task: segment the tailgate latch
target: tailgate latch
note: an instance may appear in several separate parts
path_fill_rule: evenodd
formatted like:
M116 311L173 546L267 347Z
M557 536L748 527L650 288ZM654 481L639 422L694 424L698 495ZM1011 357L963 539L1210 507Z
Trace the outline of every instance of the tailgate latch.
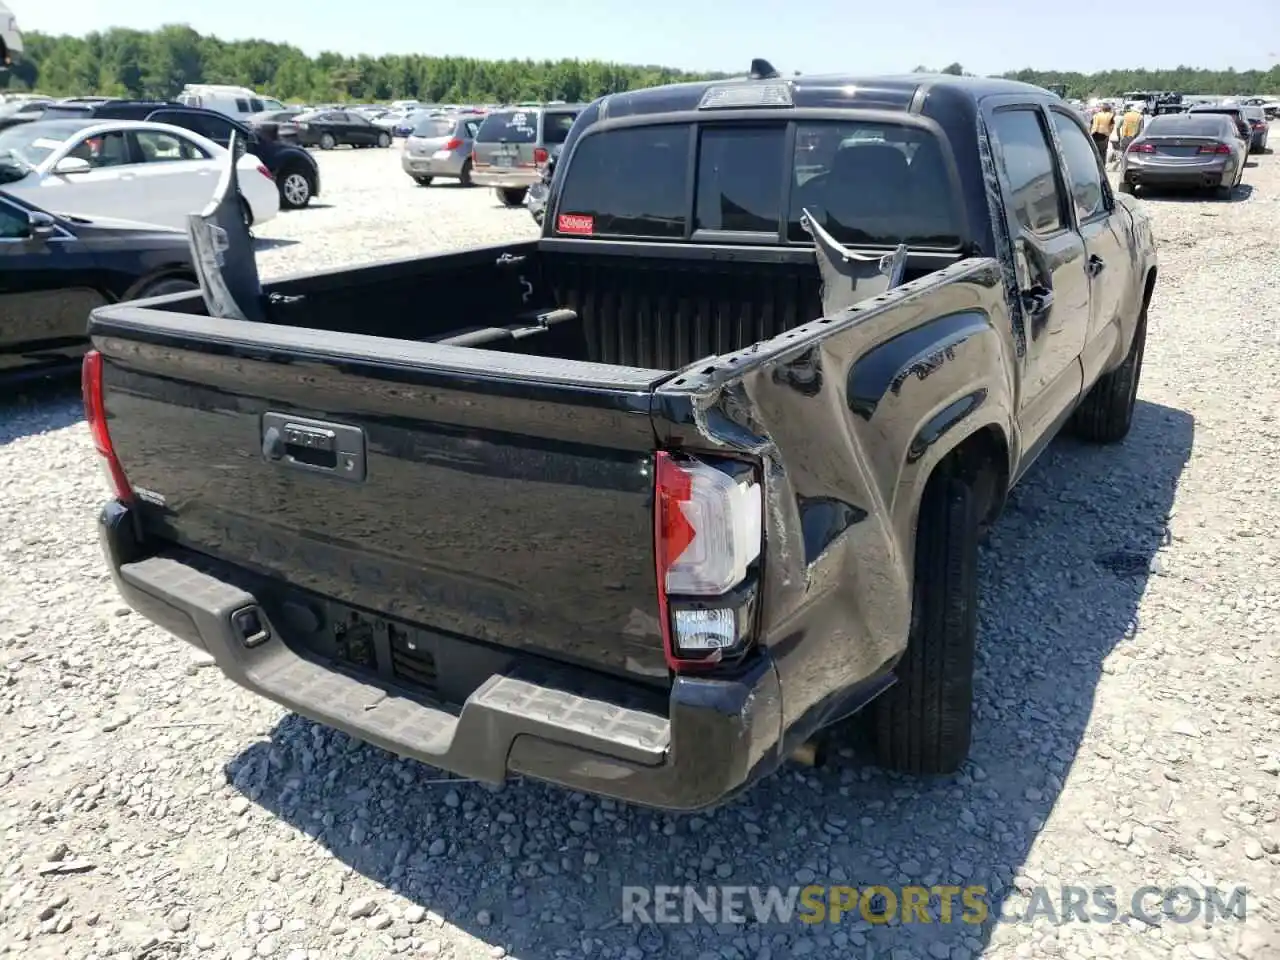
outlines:
M292 468L329 475L351 481L363 481L366 477L365 439L363 431L358 427L277 413L264 413L262 419L262 451L264 459Z

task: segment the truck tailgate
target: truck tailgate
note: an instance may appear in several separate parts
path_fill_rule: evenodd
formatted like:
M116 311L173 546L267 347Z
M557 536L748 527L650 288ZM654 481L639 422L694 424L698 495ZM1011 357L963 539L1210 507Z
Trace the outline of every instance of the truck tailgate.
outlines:
M95 311L89 332L102 357L105 401L112 442L134 491L145 534L316 595L316 610L331 601L443 635L539 654L660 686L669 684L659 628L653 549L650 394L669 373L163 312L131 304Z

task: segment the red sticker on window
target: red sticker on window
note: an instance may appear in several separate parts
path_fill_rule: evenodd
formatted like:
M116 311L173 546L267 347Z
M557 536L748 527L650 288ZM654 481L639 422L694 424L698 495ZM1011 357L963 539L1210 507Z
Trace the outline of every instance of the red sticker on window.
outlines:
M589 215L559 214L557 224L558 233L591 236L594 231L594 217Z

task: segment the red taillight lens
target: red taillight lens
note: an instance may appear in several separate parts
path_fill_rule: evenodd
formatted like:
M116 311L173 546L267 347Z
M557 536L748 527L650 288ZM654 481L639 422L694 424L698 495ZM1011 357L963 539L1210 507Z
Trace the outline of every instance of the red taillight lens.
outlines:
M539 147L534 148L534 161L539 164L546 163L549 158L549 153L545 148Z
M1217 154L1221 155L1230 154L1231 150L1229 146L1225 144L1219 144L1211 146L1201 146L1197 152L1201 154Z
M727 595L745 582L750 566L759 558L762 546L761 487L756 481L741 481L718 469L694 459L659 451L655 457L655 553L659 610L666 660L673 670L720 662L726 652L741 648L751 629L749 607Z
M257 172L259 173L268 179L274 181L274 176L265 165L260 164L257 168Z
M463 143L462 139L456 137L452 138L441 148L446 151L452 151L461 147Z
M82 366L82 395L86 419L96 450L103 459L110 489L118 499L127 502L132 501L135 496L114 449L107 423L103 385L103 358L97 350L90 350L85 355Z
M1156 152L1155 147L1148 143L1134 143L1129 148L1129 152L1149 154Z

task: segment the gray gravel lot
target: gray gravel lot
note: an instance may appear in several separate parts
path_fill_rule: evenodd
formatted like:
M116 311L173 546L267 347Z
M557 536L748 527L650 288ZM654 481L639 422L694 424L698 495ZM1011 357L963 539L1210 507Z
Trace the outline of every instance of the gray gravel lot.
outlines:
M73 387L0 403L0 957L67 958L439 957L770 958L1280 958L1280 512L1277 336L1280 302L1280 157L1258 157L1232 202L1151 198L1162 262L1134 431L1119 449L1098 449L1058 440L1019 489L984 551L977 727L972 761L959 776L923 782L883 774L850 748L819 770L788 768L723 809L701 816L670 817L520 781L491 791L366 747L245 694L118 600L99 555L92 521L105 490ZM284 215L260 229L263 273L275 275L533 235L528 214L499 208L489 191L414 187L390 150L320 154L325 192L317 208ZM841 923L637 925L620 920L623 885L804 884L983 884L1011 920L875 926L850 914ZM1244 920L1178 922L1149 897L1149 915L1130 915L1131 896L1144 886L1248 887ZM1112 886L1120 913L1114 923L1053 922L1035 890ZM1038 902L1035 923L1011 919Z

